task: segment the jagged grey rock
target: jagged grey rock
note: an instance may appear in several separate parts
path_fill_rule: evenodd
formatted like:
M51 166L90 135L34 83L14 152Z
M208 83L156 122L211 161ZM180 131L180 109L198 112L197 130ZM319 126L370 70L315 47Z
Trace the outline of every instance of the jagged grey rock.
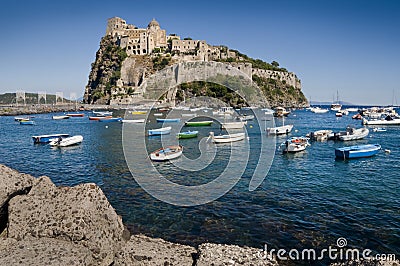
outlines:
M109 265L113 260L115 252L119 249L122 244L129 239L129 233L124 227L121 217L118 216L99 187L94 184L83 184L73 187L56 187L48 177L40 177L35 182L31 190L27 195L14 197L9 203L9 214L8 237L20 240L28 238L54 238L60 240L70 241L72 243L79 244L89 249L99 265Z
M18 241L14 239L9 238L0 240L0 265L24 265L28 266L37 265L55 265L59 266L82 265L97 265L92 255L92 252L87 248L81 245L68 241L49 238L39 238L26 239Z
M228 265L248 265L246 266L255 265L279 265L276 261L271 258L265 258L262 250L254 248L246 247L241 247L234 245L226 245L218 244L206 243L200 245L198 249L198 255L197 266Z
M189 266L193 265L193 258L196 254L196 249L192 247L184 245L168 242L162 239L156 239L141 235L133 235L124 247L117 254L113 265L117 266L128 265L176 265L183 266L187 265Z

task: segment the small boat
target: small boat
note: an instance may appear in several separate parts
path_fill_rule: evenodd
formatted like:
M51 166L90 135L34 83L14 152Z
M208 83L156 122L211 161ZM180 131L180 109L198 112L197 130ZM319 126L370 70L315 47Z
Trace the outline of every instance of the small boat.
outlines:
M66 116L73 117L84 117L84 114L82 113L67 113Z
M362 118L361 114L359 113L354 115L353 114L352 119L361 120Z
M158 135L163 135L170 134L172 128L170 127L165 127L163 128L148 130L148 134L149 136Z
M68 137L64 138L60 137L57 139L50 142L50 146L65 147L80 144L83 140L83 136L79 135L75 135L77 136Z
M131 111L131 114L134 115L143 115L147 113L147 111Z
M183 117L194 117L198 115L195 113L184 113L180 115Z
M387 131L386 128L373 128L373 132L386 132Z
M332 130L317 130L319 131L311 132L310 133L306 135L312 140L319 141L323 141L328 140L328 136L332 133Z
M196 138L198 135L198 131L188 131L184 132L181 132L177 134L177 136L180 140L181 139Z
M19 125L34 125L35 124L34 121L30 120L22 120L18 122L21 124Z
M369 130L366 128L360 128L358 129L348 126L345 131L334 133L333 133L329 135L329 139L338 140L344 141L357 140L365 138L369 134Z
M282 126L275 127L269 128L267 128L267 134L270 135L279 135L288 134L292 131L293 127L293 125L284 125Z
M179 145L173 145L175 146L170 146L163 148L161 148L155 151L150 154L150 159L153 161L166 161L171 160L177 158L181 156L183 151L183 147Z
M211 140L215 143L227 143L239 141L243 140L245 137L245 133L241 133L229 134L216 136L215 137L214 132L210 132L209 139L211 138Z
M329 109L323 109L319 107L315 107L310 109L311 111L312 112L318 114L326 113L329 112Z
M112 116L113 112L107 111L93 111L91 112L97 116L101 116L99 117L106 116Z
M232 107L221 107L219 110L215 111L213 111L213 115L222 116L229 116L233 115L235 111L234 110Z
M229 122L221 123L221 128L224 129L242 129L247 123L247 121L242 121L238 122Z
M157 122L162 123L176 122L180 122L180 118L167 118L161 119L163 118L160 118L156 119Z
M97 120L100 122L121 122L123 119L120 117L110 117L112 118L108 118Z
M303 151L310 145L308 141L310 139L306 137L292 137L280 145L283 146L283 153L293 153Z
M191 121L185 122L185 126L195 126L193 127L202 126L209 126L214 122L211 120L209 121Z
M368 144L366 145L362 145L346 147L338 148L335 149L335 154L336 158L347 159L361 158L374 156L374 155L378 153L381 148L381 145L377 144Z
M357 112L360 110L357 108L347 108L346 110L349 112Z
M32 136L34 143L48 143L54 140L56 140L60 137L62 138L66 138L70 136L69 134L47 134L49 135L44 135Z
M238 116L237 119L239 119L241 121L249 121L254 119L256 117L253 115L241 115L243 116Z
M52 119L55 120L69 119L70 117L71 116L64 115L61 115L57 116L52 116Z
M159 117L163 116L163 113L154 113L154 116Z
M23 120L27 121L30 120L30 117L14 117L14 120L18 122L22 121Z
M89 116L89 120L93 120L98 121L96 120L109 119L113 117L111 116Z
M121 122L124 123L144 123L145 121L145 119L134 119L130 120L126 119L122 119Z
M290 111L288 111L284 108L282 107L279 107L275 108L275 110L273 114L274 117L284 117L289 115L290 113Z
M386 118L377 120L368 120L364 118L362 121L362 124L365 125L400 125L400 118L394 118L390 116L386 116Z
M337 116L335 117L342 117L343 116L342 112L338 111L338 113L337 111L335 115Z

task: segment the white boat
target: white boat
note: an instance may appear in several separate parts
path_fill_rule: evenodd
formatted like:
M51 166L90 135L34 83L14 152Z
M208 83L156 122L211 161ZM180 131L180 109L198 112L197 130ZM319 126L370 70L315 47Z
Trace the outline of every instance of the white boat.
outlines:
M159 117L163 116L163 113L154 113L154 116Z
M319 131L310 132L310 133L306 135L312 140L319 141L323 141L328 140L328 136L332 133L332 130L317 130Z
M172 127L164 127L162 128L150 130L148 130L148 134L149 136L158 135L163 135L170 134Z
M14 120L18 122L23 121L21 120L28 121L30 120L30 117L14 117Z
M341 117L344 115L339 111L337 111L335 115L337 116L335 117Z
M332 103L330 108L332 111L336 111L336 112L341 110L342 105L338 103Z
M275 127L269 128L267 128L267 134L270 135L279 135L288 134L292 131L293 127L293 125L284 125L282 126Z
M145 119L130 119L132 120L126 119L121 120L122 123L144 123L145 121Z
M226 129L242 129L247 123L247 121L242 121L238 122L229 122L221 123L221 128Z
M288 111L284 108L282 107L279 107L275 108L275 110L273 114L274 117L284 117L289 115L290 113L290 111Z
M368 136L369 132L370 131L366 128L361 128L357 129L353 128L348 128L346 131L347 134L339 136L339 139L343 141L357 140L362 139Z
M390 118L386 117L385 119L373 120L368 120L364 118L363 117L362 124L365 125L400 125L400 118Z
M93 111L91 112L97 116L112 116L113 112L107 111Z
M235 111L234 110L232 107L222 107L217 111L213 111L213 115L224 116L229 116L233 115Z
M239 141L243 140L245 137L245 133L241 133L229 134L216 136L215 137L214 132L210 132L209 139L210 139L215 143L227 143Z
M358 112L359 109L357 108L347 108L345 109L349 112Z
M183 147L179 145L173 145L175 146L170 146L163 148L161 148L155 151L150 154L150 159L154 161L166 161L171 160L177 158L181 156L183 151Z
M313 107L312 109L311 107L311 112L319 114L326 113L330 111L327 109L323 109L319 107Z
M386 132L387 131L386 128L382 128L378 127L380 128L373 128L373 132Z
M68 119L71 117L66 115L65 115L62 115L58 116L52 116L53 121L54 120Z
M79 144L83 141L83 136L79 135L74 136L65 138L59 137L58 139L54 140L53 139L50 143L51 146L65 147L74 145Z
M310 145L307 137L292 137L284 142L281 146L283 146L283 153L293 153L303 151Z
M241 115L243 116L238 116L238 119L241 121L247 121L252 120L256 117L253 115Z

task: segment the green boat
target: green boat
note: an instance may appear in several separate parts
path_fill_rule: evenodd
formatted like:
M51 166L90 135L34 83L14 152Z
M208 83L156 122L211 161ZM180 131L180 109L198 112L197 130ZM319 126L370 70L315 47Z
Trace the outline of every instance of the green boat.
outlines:
M211 121L191 121L185 122L185 126L209 126L213 123L212 119Z
M189 131L185 132L182 132L177 134L177 137L180 139L184 139L193 138L197 137L198 133L198 131Z

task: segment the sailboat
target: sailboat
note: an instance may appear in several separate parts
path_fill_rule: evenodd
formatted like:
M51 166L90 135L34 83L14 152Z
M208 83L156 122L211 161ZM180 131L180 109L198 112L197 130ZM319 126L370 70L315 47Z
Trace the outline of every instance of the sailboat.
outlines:
M282 117L282 126L267 128L266 130L268 135L277 135L288 134L292 131L293 125L285 125L284 122L284 117Z
M337 112L341 110L342 106L339 101L339 95L337 90L337 97L336 104L334 101L331 105L330 108L332 111L336 111Z

